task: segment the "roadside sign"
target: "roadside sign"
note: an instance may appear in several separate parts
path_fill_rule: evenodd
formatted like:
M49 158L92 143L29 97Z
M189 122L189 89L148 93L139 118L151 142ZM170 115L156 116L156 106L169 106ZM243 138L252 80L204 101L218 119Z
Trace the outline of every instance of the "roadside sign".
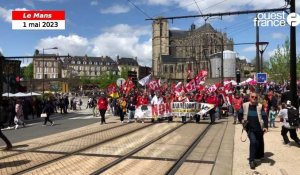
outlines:
M266 83L267 81L267 73L257 73L257 83Z
M123 78L118 78L116 82L117 86L120 87L124 84L126 80Z

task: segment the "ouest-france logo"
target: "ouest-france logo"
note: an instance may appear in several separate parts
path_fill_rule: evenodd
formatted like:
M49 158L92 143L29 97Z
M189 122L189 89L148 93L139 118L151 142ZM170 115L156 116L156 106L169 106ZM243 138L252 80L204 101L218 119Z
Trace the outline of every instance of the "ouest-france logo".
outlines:
M285 12L282 12L278 13L258 13L256 17L253 20L254 26L267 27L282 27L287 25L287 24L294 27L300 24L300 15L296 13L291 13L287 15Z

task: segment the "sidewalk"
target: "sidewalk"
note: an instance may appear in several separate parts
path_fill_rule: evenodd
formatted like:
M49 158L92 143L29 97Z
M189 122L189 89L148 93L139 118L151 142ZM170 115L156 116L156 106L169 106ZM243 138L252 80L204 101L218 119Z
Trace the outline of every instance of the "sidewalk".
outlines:
M259 166L258 165L254 171L250 169L248 160L249 154L249 139L244 131L242 138L244 139L247 137L247 141L243 143L240 139L242 128L240 124L235 126L234 154L233 161L233 175L249 175L253 174L270 175L295 175L300 174L300 147L290 138L291 144L290 146L283 144L283 140L281 134L281 129L282 123L276 122L276 128L269 128L269 132L266 133L264 137L265 147L265 158ZM300 131L298 128L298 137L300 137Z

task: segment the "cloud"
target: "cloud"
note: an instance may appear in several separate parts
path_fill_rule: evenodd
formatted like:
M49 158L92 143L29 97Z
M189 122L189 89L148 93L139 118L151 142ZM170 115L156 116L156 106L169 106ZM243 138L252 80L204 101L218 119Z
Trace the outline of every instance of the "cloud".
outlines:
M112 6L111 6L105 9L101 9L100 12L100 13L105 14L115 14L126 13L130 11L130 7L128 6L122 6L117 4Z
M131 26L124 24L120 24L104 30L105 32L91 40L91 45L93 45L92 53L93 55L104 56L106 55L114 58L118 55L121 57L138 57L139 64L146 65L151 65L152 51L152 41L150 27L145 27ZM142 41L139 39L142 37L148 37L148 40Z
M115 59L118 54L121 57L130 57L132 58L137 57L140 65L151 66L152 59L152 42L150 26L130 26L126 24L119 24L108 28L104 29L102 33L95 37L89 39L75 34L67 36L60 35L56 37L50 37L41 39L35 48L40 50L40 52L44 48L58 47L58 50L47 50L47 53L59 53L60 55L64 55L68 54L73 55L78 55L78 56L87 54L89 56L109 56L114 59Z
M97 6L98 5L98 1L96 0L92 0L94 1L91 1L90 5L93 6Z
M58 49L56 50L45 50L45 53L58 53L62 55L68 55L66 54L75 55L83 55L87 53L89 48L89 46L88 39L77 35L72 35L66 36L60 35L56 37L50 37L41 39L35 48L36 49L40 50L41 53L44 47L45 48L49 48L58 47Z
M203 14L208 13L225 12L243 10L248 9L248 10L252 9L277 8L281 7L285 5L284 1L277 2L279 3L274 3L274 0L263 0L265 1L257 0L232 0L228 1L220 0L216 1L206 0L196 0L197 4L193 1L171 0L148 0L145 2L149 5L160 5L169 6L174 5L182 9L195 14L199 14L199 10L197 6L198 5ZM228 19L232 20L232 17Z
M283 33L278 32L274 32L273 34L272 32L272 38L275 39L279 39L283 40L288 36Z
M11 20L12 15L12 11L14 10L11 9L6 9L2 7L0 7L0 18L4 19L5 22L7 22L11 23L12 19ZM13 9L16 10L25 11L28 9L24 8L15 8L17 9Z
M1 52L3 56L4 55L3 50L0 46L0 54Z
M4 18L4 21L9 22L11 22L11 11L13 10L8 10L4 8L0 7L0 16L3 20Z
M267 56L263 56L269 59L270 57L274 56L277 51L278 53L278 48L276 48L274 49L270 51L269 51L265 54L263 54ZM284 47L280 47L279 49L280 53L285 54L286 54L285 48Z
M243 56L239 56L240 59L243 60L245 59L248 63L251 62L251 59L247 58L249 57Z
M242 51L245 52L252 52L256 51L256 46L252 45L251 46L243 48Z
M33 1L31 0L24 0L24 4L32 8L35 8L35 5Z

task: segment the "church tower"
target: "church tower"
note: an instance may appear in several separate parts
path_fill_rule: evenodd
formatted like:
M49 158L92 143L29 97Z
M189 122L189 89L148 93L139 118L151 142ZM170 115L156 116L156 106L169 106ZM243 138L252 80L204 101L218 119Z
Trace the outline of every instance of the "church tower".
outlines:
M159 19L154 20L152 24L152 66L153 76L156 77L158 76L161 71L162 68L161 63L161 55L169 55L169 37L168 22L166 19L162 19L158 18Z

